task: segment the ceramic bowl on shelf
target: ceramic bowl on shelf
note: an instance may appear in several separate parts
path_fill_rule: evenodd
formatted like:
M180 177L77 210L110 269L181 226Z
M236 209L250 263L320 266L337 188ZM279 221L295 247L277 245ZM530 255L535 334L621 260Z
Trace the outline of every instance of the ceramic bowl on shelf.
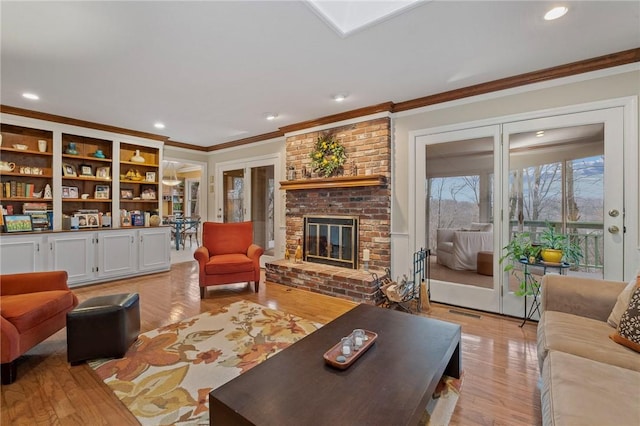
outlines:
M22 150L27 150L28 148L28 146L23 144L13 144L13 148L15 149Z

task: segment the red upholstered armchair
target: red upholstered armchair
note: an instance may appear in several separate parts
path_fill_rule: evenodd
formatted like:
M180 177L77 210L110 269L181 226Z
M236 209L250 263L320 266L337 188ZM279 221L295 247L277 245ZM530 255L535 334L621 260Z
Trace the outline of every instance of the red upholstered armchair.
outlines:
M216 285L253 281L256 293L259 289L260 275L260 257L265 252L263 248L253 243L253 222L225 223L207 222L203 224L202 237L203 245L194 252L194 256L199 264L199 276L200 296L204 299L206 287Z
M17 360L21 355L59 330L66 326L66 314L78 305L78 300L67 286L67 271L42 272L0 275L0 311L1 315L0 340L1 372L2 384L11 384L17 376Z

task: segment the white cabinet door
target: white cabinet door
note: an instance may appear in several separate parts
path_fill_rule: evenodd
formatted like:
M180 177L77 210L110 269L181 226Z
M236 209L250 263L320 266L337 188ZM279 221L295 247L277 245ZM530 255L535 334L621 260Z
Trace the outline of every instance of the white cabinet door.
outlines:
M138 267L140 271L161 270L166 270L170 269L170 228L166 227L157 227L139 230L139 262Z
M65 270L68 274L68 284L82 283L93 280L96 276L95 241L96 234L92 232L82 232L78 231L65 233L49 235L47 243L49 251L49 270Z
M3 274L35 272L46 270L46 262L44 237L40 235L16 236L18 235L3 235L0 239L0 272Z
M131 274L137 272L137 254L138 246L135 235L136 231L132 229L130 230L117 230L98 232L98 277L105 277L118 276Z

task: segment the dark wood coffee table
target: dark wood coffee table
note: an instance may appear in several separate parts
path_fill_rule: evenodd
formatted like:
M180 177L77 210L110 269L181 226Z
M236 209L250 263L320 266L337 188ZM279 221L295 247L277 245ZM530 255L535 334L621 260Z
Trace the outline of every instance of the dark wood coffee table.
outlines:
M422 416L439 380L443 374L459 378L461 369L461 329L459 325L367 305L361 304L320 329L210 393L210 425L367 425L382 424L395 425L416 424ZM356 327L378 333L377 340L355 363L345 370L335 369L325 363L322 355Z

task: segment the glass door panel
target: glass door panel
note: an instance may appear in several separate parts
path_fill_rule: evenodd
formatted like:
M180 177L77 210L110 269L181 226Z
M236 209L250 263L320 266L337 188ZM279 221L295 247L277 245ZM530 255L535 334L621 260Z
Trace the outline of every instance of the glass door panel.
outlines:
M497 164L494 154L497 146L499 134L497 126L436 134L417 138L417 188L423 187L423 195L418 199L423 206L415 209L425 214L417 219L416 230L417 235L424 235L424 241L415 246L431 248L430 264L431 268L431 297L434 301L496 312L499 311L498 283L493 273L494 266L497 262L494 227L494 207L496 182L495 175Z
M250 169L251 181L251 219L254 224L254 241L259 245L265 249L265 255L273 256L275 247L275 225L274 220L275 210L274 205L275 189L274 166L264 166L254 167Z
M569 236L570 240L579 246L583 257L566 269L562 273L594 278L622 279L622 260L624 256L621 234L610 234L607 224L622 219L608 215L609 210L622 210L623 189L622 150L614 147L622 146L621 139L616 142L618 131L612 131L615 114L610 116L613 121L606 120L608 113L596 111L506 124L504 132L505 147L508 151L508 173L505 204L504 245L521 233L527 233L534 244L540 242L540 234L548 225ZM512 272L503 276L503 309L506 314L522 315L524 301L517 293L521 288L523 265L516 264ZM535 281L541 283L544 267L528 267ZM616 225L622 227L622 222Z
M236 169L236 170L223 171L223 222L243 222L245 215L244 197L245 197L245 169Z

